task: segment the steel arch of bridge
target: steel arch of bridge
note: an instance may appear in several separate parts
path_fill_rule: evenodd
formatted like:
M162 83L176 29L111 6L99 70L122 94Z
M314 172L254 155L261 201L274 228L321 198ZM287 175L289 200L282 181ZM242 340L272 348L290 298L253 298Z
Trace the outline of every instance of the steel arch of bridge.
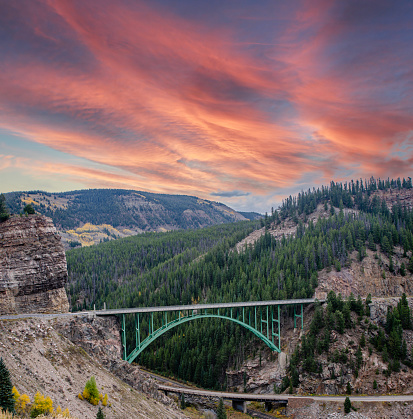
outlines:
M208 305L177 306L111 310L103 310L95 313L100 316L122 314L122 333L123 359L131 363L155 340L168 331L177 326L193 320L207 318L219 318L232 321L244 327L264 342L272 351L281 352L281 328L280 305L294 305L294 327L297 328L297 317L301 320L301 329L303 329L303 304L314 303L314 299L301 300L285 300L261 302L231 303ZM135 314L135 333L136 347L128 356L127 352L125 314ZM150 313L148 335L141 341L141 321L140 314ZM155 330L154 323L154 313L161 313L162 325ZM168 321L168 311L173 315Z

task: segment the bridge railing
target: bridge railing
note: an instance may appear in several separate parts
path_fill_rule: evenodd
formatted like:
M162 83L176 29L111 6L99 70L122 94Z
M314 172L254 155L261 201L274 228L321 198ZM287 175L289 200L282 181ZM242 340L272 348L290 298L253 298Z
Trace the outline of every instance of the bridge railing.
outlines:
M180 324L197 319L210 318L219 318L232 321L246 328L259 338L273 351L281 352L281 306L294 306L294 327L297 327L296 320L300 317L302 329L304 316L303 305L313 303L318 300L312 299L297 299L295 300L278 300L250 302L225 303L156 307L103 310L96 311L96 315L100 316L117 315L122 315L122 332L123 358L131 363L151 343L166 332ZM127 349L127 328L125 316L134 315L135 348L128 356Z

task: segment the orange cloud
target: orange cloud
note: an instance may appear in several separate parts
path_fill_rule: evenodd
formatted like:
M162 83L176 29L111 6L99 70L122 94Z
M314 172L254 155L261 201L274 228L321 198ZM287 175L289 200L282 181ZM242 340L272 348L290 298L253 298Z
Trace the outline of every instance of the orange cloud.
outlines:
M340 65L340 54L351 56L352 23L347 16L354 15L330 1L305 2L289 14L290 21L274 35L270 33L265 42L238 42L236 28L219 26L213 29L199 22L140 1L131 6L121 2L101 1L99 5L66 0L44 1L31 5L24 31L15 39L17 54L9 54L0 65L0 127L47 146L107 167L107 171L73 165L46 165L42 170L54 171L89 183L168 192L191 193L206 196L217 191L241 191L264 195L274 190L290 187L308 172L319 181L328 181L343 169L356 173L381 174L411 168L411 161L403 157L397 146L407 139L406 133L412 130L411 99L404 97L397 104L388 100L386 86L375 86L369 64L378 65L377 77L383 78L387 70L377 50L389 59L395 56L389 47L380 50L381 41L373 40L374 49L364 61ZM249 48L258 45L264 53L256 54ZM271 8L269 14L266 19L276 18L276 10ZM402 69L406 67L406 57L397 60ZM406 74L403 79L412 81L412 75ZM20 41L26 46L19 51ZM369 25L360 25L366 32Z

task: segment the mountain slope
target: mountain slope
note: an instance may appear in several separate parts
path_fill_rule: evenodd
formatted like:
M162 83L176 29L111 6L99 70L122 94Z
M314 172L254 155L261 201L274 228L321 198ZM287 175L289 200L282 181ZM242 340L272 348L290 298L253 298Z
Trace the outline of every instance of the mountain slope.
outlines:
M199 253L196 245L191 245L187 252L171 253L163 263L152 251L143 251L142 245L126 243L121 257L113 257L119 249L102 245L89 249L79 249L68 253L71 305L90 307L95 300L101 307L105 301L110 301L112 307L185 304L193 302L215 302L261 300L312 297L321 283L320 273L345 272L355 260L367 262L371 252L377 252L377 259L381 256L380 275L411 282L413 267L413 212L409 208L409 199L405 199L403 207L396 196L404 193L407 197L412 191L410 180L404 186L380 184L380 190L395 196L395 203L389 211L390 204L376 196L373 182L369 185L345 187L337 184L290 199L280 209L262 220L263 235L258 231L256 243L249 243L239 252L233 251L236 245L253 231L240 225L239 231L227 231L228 238ZM250 349L259 347L245 330L234 330L224 322L217 321L206 324L193 323L173 331L152 344L152 351L144 352L139 360L142 364L198 383L205 387L226 388L225 372L229 366L242 363ZM284 309L282 316L286 319L291 313ZM105 244L119 246L120 241ZM131 334L128 338L132 345L134 338ZM365 289L354 287L361 293ZM128 320L132 326L133 318Z
M78 245L89 245L115 238L124 237L148 231L163 231L200 228L217 224L246 220L247 217L220 203L201 199L193 196L157 194L127 190L97 189L57 193L49 193L40 191L22 192L14 192L5 194L8 206L12 213L20 213L26 204L31 204L37 212L52 218L54 223L62 235L64 241L74 247Z
M10 372L12 382L20 394L27 394L32 402L37 391L52 398L54 408L60 405L63 410L67 408L74 417L85 419L95 419L98 407L78 398L78 394L82 392L86 382L91 376L95 377L100 392L108 394L109 404L103 408L106 419L135 418L143 419L153 417L161 419L186 418L163 394L157 392L156 385L138 371L134 371L134 376L144 384L134 383L129 379L129 386L116 372L112 373L103 364L104 358L87 354L81 347L75 345L61 334L63 327L58 327L60 319L23 319L21 320L0 320L0 354ZM112 320L86 319L81 321L74 319L60 321L63 326L65 322L75 323L76 329L72 326L71 332L77 337L83 329L89 333L88 337L94 345L101 336L110 337L119 336L118 327ZM113 356L115 362L119 356L120 344L115 338L101 345L105 351ZM126 362L117 361L124 368L130 368ZM95 329L98 333L92 334Z

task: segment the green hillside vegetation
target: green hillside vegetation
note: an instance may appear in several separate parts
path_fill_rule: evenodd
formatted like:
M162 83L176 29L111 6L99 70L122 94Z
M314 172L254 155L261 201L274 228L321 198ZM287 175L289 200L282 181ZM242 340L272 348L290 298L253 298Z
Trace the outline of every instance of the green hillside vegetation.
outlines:
M190 264L212 249L229 248L251 232L257 227L257 223L247 221L238 223L224 224L198 230L184 231L174 231L163 233L148 233L104 243L93 247L70 250L66 253L69 273L69 296L72 306L76 310L92 308L94 303L98 307L102 307L105 301L110 308L123 307L134 307L140 305L160 305L166 302L164 294L168 295L169 304L191 304L196 294L188 288L189 282L184 276L184 269L189 268ZM170 290L171 286L174 290L174 299L171 299Z
M312 297L318 281L318 271L331 267L339 270L349 262L349 254L356 250L361 261L365 256L367 248L380 248L391 257L395 245L404 249L405 266L394 264L393 269L401 272L408 267L413 271L413 260L408 258L413 248L413 212L396 204L391 212L380 199L369 199L369 192L364 190L360 199L355 186L355 195L342 185L332 183L330 187L300 195L299 199L288 199L279 210L274 212L263 221L269 229L272 224L281 224L287 216L297 217L298 225L295 236L277 241L268 231L253 245L248 246L240 253L233 251L234 246L252 230L252 223L239 223L190 232L180 232L182 240L174 251L173 244L176 239L172 234L149 236L145 245L139 238L111 242L87 249L75 249L67 253L70 282L69 290L73 307L91 308L94 301L100 308L105 300L111 307L131 307L161 305L188 304L196 302L229 302ZM138 362L149 367L196 383L208 388L225 388L225 369L239 364L261 345L248 332L232 323L215 319L214 321L198 320L176 328L153 343L141 356ZM310 221L307 226L298 218L307 213L306 207L316 208L318 202L332 208L331 216L314 223ZM201 236L216 238L200 248ZM345 206L362 210L358 213L344 212ZM129 348L133 349L134 337L131 333L128 337ZM411 188L411 182L404 180L400 187ZM133 331L133 319L130 317L128 330ZM330 203L337 204L341 211L335 211ZM80 306L78 300L83 294L84 300ZM397 189L399 183L391 181ZM143 322L142 329L148 326Z
M169 229L179 229L196 228L243 219L241 215L222 204L212 201L202 200L194 196L158 194L128 190L104 189L92 189L58 193L50 193L39 191L5 193L8 207L11 213L20 214L26 204L32 204L37 212L52 218L56 226L65 231L79 227L86 223L90 223L95 225L108 224L114 227L121 226L131 228L136 228L146 231L155 231L160 227L169 226Z
M284 219L287 217L296 217L303 214L308 215L316 209L318 204L329 202L333 207L340 208L354 208L363 211L377 213L384 210L385 203L377 196L370 197L376 192L391 190L396 192L405 189L412 189L412 181L411 177L396 180L390 179L384 180L372 178L368 181L359 180L341 183L336 183L332 181L330 185L300 193L295 197L289 196L283 203L279 213L275 212L269 217L269 221L276 221Z

